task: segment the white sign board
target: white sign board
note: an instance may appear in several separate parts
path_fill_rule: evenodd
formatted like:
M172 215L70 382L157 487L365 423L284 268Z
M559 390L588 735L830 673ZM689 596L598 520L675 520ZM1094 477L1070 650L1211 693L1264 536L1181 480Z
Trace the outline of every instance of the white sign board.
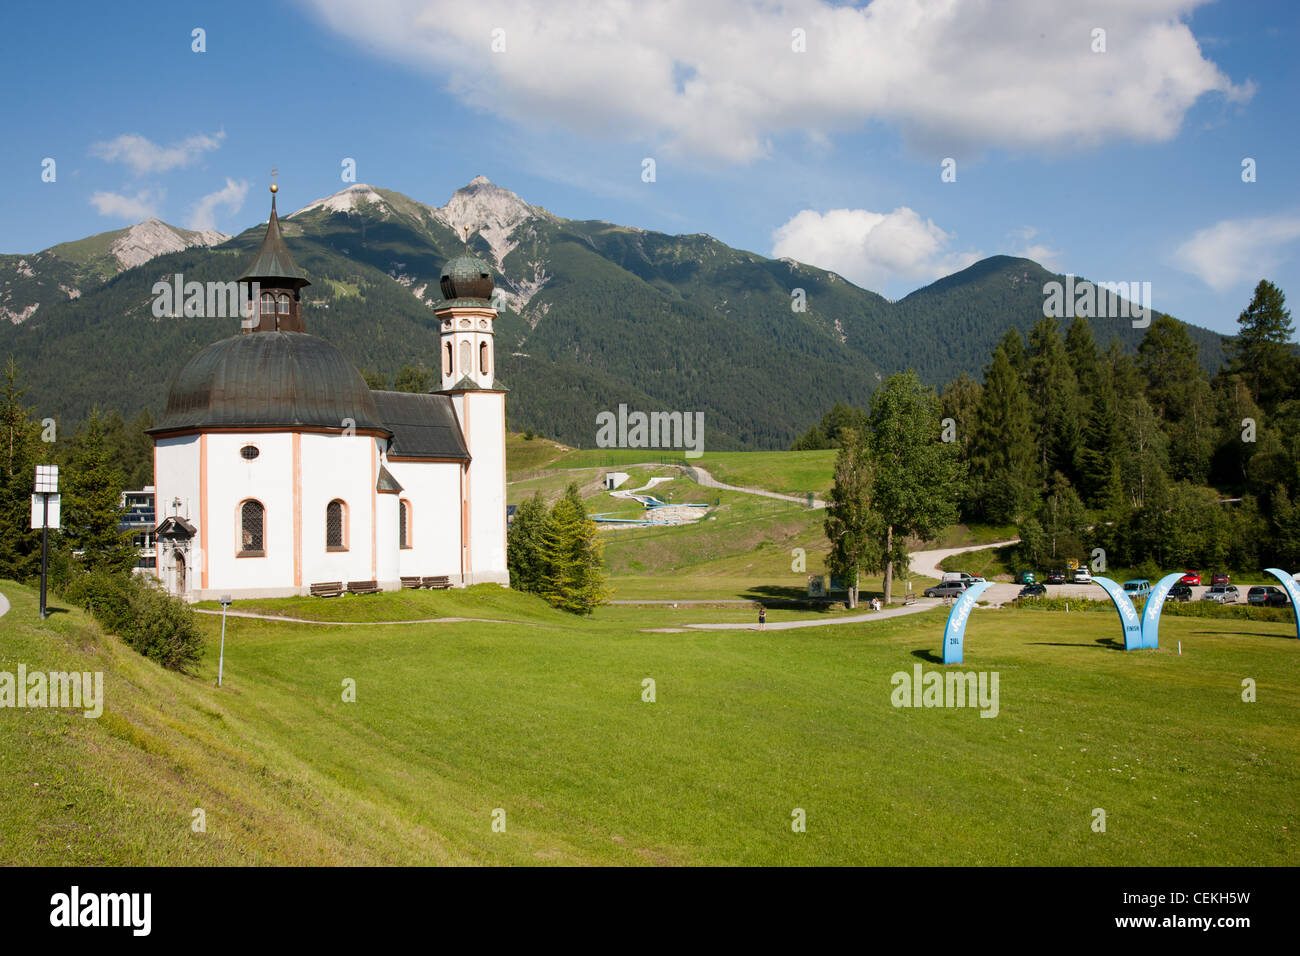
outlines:
M43 500L46 496L38 494L32 494L31 529L42 529L45 511ZM50 494L48 498L48 524L43 526L53 529L60 529L60 494Z

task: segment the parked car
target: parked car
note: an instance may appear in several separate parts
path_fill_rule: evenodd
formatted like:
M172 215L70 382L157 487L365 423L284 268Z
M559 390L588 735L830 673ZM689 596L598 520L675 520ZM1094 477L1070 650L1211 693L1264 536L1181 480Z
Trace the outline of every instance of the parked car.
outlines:
M1023 585L1027 585L1036 583L1035 572L1027 570L1021 570L1015 574L1014 583Z
M1190 584L1177 583L1170 588L1166 599L1182 602L1187 602L1191 600L1193 595L1192 588Z
M1213 585L1203 596L1202 600L1207 600L1222 604L1237 603L1240 598L1239 590L1235 585L1221 584Z
M960 582L967 586L985 581L984 577L973 575L966 572L947 572L942 576L941 583L946 584L956 582Z
M1275 607L1286 607L1289 603L1289 599L1285 591L1278 586L1268 585L1251 587L1247 595L1247 600L1249 604L1260 606Z
M945 582L938 585L926 589L924 593L925 597L946 598L952 598L959 597L967 588L967 584L960 582Z
M1089 570L1086 566L1081 566L1073 571L1072 579L1074 584L1090 584L1094 581Z
M1047 590L1045 584L1036 583L1032 583L1023 587L1017 596L1017 600L1023 598L1045 597Z
M1048 572L1045 579L1045 584L1062 585L1068 582L1064 571L1054 570Z
M1123 589L1131 599L1145 598L1149 596L1151 589L1150 581L1146 579L1135 579L1124 582Z
M1225 586L1230 584L1230 575L1226 573L1214 573L1211 578L1211 585L1213 586L1224 585Z
M1186 572L1179 580L1179 584L1191 586L1201 586L1201 575L1197 572Z

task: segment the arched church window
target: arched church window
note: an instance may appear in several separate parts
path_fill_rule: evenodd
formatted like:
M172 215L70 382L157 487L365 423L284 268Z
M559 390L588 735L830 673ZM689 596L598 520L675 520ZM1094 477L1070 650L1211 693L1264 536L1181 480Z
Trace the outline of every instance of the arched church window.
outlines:
M486 342L481 342L479 349L479 356L480 372L483 376L488 374L488 346Z
M449 341L445 346L445 370L444 375L450 376L454 373L453 354L453 346Z
M460 345L460 370L462 375L468 375L472 374L472 351L469 341L462 341Z
M278 314L285 315L289 314L290 308L290 297L286 294L281 294L278 298Z
M275 311L275 297L270 293L263 293L261 297L261 312L265 314L273 314Z
M409 503L406 499L399 499L399 548L408 550L411 546L410 524L411 514Z
M240 504L240 556L264 556L265 530L265 508L259 501L249 499Z
M328 551L340 551L347 550L346 541L346 507L343 501L337 499L328 503L326 511L326 545Z

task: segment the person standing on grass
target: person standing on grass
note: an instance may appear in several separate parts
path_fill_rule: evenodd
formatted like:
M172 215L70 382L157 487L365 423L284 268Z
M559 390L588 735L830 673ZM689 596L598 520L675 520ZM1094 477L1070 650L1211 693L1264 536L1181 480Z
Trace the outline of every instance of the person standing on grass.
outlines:
M766 611L765 606L760 605L759 616L759 630L765 630Z

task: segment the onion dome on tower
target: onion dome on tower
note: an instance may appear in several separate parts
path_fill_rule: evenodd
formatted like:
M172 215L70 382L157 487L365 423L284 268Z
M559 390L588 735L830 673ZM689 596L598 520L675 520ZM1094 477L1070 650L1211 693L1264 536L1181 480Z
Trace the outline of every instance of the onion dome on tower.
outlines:
M265 236L256 257L238 280L242 283L257 283L258 287L253 295L253 314L245 321L244 332L302 332L306 330L302 315L300 292L302 288L311 284L295 264L282 236L275 201L278 186L273 183L270 188L272 195L272 207Z
M459 300L466 304L489 305L494 288L491 268L482 260L472 255L466 254L451 259L444 265L440 280L440 289L448 304Z

